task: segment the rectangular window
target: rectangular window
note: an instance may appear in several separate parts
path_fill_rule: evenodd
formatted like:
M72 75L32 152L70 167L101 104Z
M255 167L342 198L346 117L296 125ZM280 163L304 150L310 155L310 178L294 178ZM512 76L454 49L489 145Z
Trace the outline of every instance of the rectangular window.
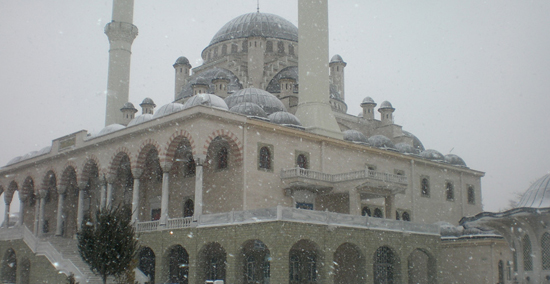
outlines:
M299 209L313 210L313 204L311 203L303 203L297 202L296 204L296 208Z
M274 170L274 146L270 144L258 143L257 148L258 157L257 160L258 170L273 172Z
M159 208L155 208L157 209L152 209L151 212L151 221L155 221L160 219L161 215L161 209Z
M469 185L467 191L467 196L469 205L470 204L475 204L475 190L473 186L471 185Z

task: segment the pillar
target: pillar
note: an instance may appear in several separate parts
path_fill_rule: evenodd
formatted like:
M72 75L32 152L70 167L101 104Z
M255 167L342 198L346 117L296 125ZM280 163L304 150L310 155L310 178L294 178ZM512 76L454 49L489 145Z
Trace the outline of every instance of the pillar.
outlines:
M4 228L8 228L9 226L9 215L10 205L13 198L13 192L6 191L4 194L5 208L4 217L5 215L4 222Z
M40 202L39 220L38 227L37 236L41 236L43 233L44 221L45 207L46 199L48 192L47 190L43 189L42 188L39 192Z
M113 182L111 181L110 180L107 184L106 196L105 201L105 206L107 209L111 209L112 204L113 192Z
M63 234L63 223L64 225L63 218L63 210L64 200L66 196L67 189L66 186L60 186L58 189L58 205L57 214L56 231L55 235L58 236L62 236Z
M19 197L20 202L19 215L19 219L17 222L16 226L18 227L23 225L25 208L25 201L28 197L20 192Z
M140 169L132 169L132 174L134 178L133 188L132 195L132 223L136 223L139 222L139 214L140 202L139 204L140 198L139 200L140 192L140 178L142 174L143 171Z
M395 220L396 216L395 197L395 195L390 195L385 197L385 215L386 219L390 219Z
M86 191L87 183L81 183L78 188L78 198L77 219L77 231L81 231L82 225L84 218L84 200L86 193Z
M34 223L33 230L34 235L37 236L39 231L38 229L39 227L40 208L40 200L39 190L36 194L36 195L38 199L36 202L35 207Z
M162 169L163 170L162 187L161 206L161 210L160 225L166 225L168 217L169 194L169 176L172 165L171 163L164 165Z
M100 186L101 184L100 191L100 210L102 210L105 208L106 200L106 182L105 178L104 178L100 180Z
M195 208L193 217L196 222L202 214L203 210L203 164L206 158L205 154L200 156L195 156L194 158L196 166L195 177Z
M349 192L349 214L352 215L361 215L361 198L360 193L356 190L358 189L350 189Z

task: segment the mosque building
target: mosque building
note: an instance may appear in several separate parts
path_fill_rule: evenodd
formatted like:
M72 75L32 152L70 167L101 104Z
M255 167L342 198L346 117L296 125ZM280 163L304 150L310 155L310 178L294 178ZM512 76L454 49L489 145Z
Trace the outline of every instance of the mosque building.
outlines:
M370 96L359 102L345 102L345 63L341 55L328 56L328 1L298 0L298 27L277 15L255 12L236 17L221 28L202 52L203 64L194 68L184 55L174 62L175 79L174 102L158 107L150 97L142 99L140 113L128 99L131 46L139 31L133 22L133 0L114 0L112 21L104 28L111 46L108 75L106 127L97 133L79 131L53 140L51 146L13 159L0 170L0 186L8 209L17 190L21 202L19 218L13 226L7 221L0 233L0 277L3 283L61 283L70 272L82 283L100 283L77 254L75 237L84 222L93 222L94 213L99 209L122 205L132 218L142 246L135 271L138 283L308 283L516 283L512 276L499 278L504 269L518 264L508 245L510 238L499 230L492 231L458 226L463 216L473 216L482 212L481 179L485 173L470 168L459 156L426 149L417 137L393 122L395 109L388 100L378 104ZM347 103L359 103L363 111L358 115L347 114ZM471 267L481 270L479 274L468 272Z

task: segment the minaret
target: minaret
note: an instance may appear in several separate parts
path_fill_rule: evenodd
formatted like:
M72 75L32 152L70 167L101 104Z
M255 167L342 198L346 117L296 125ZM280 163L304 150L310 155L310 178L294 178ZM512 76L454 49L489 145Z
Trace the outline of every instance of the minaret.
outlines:
M298 22L299 42L300 46L299 51L299 74L300 82L299 103L297 108L296 115L302 123L306 130L315 133L336 138L343 139L343 135L340 130L333 113L329 101L329 73L328 60L329 56L328 49L328 0L298 0Z
M346 67L347 63L343 61L342 57L337 54L332 57L332 58L329 64L330 70L330 79L332 83L332 84L336 86L342 100L345 101L345 95L344 72L344 68Z
M113 0L113 6L112 21L105 26L105 33L108 37L110 43L107 94L106 113L105 126L116 123L121 124L124 122L120 114L120 109L125 103L129 101L129 84L131 51L131 46L138 33L137 27L133 25L133 14L134 0Z

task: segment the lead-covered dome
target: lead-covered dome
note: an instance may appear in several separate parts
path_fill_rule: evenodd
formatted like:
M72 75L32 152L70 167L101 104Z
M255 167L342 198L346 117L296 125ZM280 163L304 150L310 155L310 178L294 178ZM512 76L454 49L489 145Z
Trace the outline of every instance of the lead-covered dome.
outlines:
M421 152L420 155L421 157L429 160L438 161L444 161L445 159L443 155L439 152L435 150L431 149L427 149L427 150Z
M395 148L395 147L392 141L388 137L381 135L375 135L368 138L368 143L373 146L375 147L382 148Z
M249 102L254 103L260 106L268 115L280 111L286 111L286 109L281 101L276 97L268 92L260 89L254 88L247 88L238 91L224 99L229 109L230 109L236 105L245 102Z
M170 103L161 107L154 113L153 118L153 119L168 115L182 110L184 109L182 104L178 103Z
M255 12L242 15L233 19L223 26L215 35L210 42L210 46L220 42L240 38L247 38L251 36L260 36L266 38L273 38L293 41L298 42L298 30L296 26L289 21L279 16L272 14Z
M301 122L300 121L297 117L292 114L285 111L280 111L272 113L268 117L269 121L280 125L287 125L302 126Z
M545 175L532 184L522 196L516 207L519 208L523 207L538 208L543 208L550 207L550 173Z
M254 103L248 102L244 102L236 105L229 109L230 112L239 113L248 116L253 116L266 118L267 116L266 112L258 105Z
M466 163L465 162L462 158L457 155L453 154L448 154L446 155L445 156L445 162L456 166L460 166L467 167Z
M192 76L188 79L187 83L183 86L181 91L176 97L176 101L194 96L193 85L203 85L207 87L206 93L215 93L216 89L216 85L212 81L216 79L225 79L229 80L226 87L228 93L235 92L243 88L239 81L238 77L229 70L225 69L226 68L213 67Z
M194 96L193 96L187 100L183 106L184 109L186 109L199 105L218 108L222 109L227 110L229 109L227 105L223 99L215 95L211 94L202 93Z
M358 142L368 143L368 140L366 136L362 133L356 130L347 130L343 132L343 139L347 141Z
M129 127L143 123L152 119L153 117L153 115L151 114L143 114L141 115L140 115L131 120L128 124L127 127Z

